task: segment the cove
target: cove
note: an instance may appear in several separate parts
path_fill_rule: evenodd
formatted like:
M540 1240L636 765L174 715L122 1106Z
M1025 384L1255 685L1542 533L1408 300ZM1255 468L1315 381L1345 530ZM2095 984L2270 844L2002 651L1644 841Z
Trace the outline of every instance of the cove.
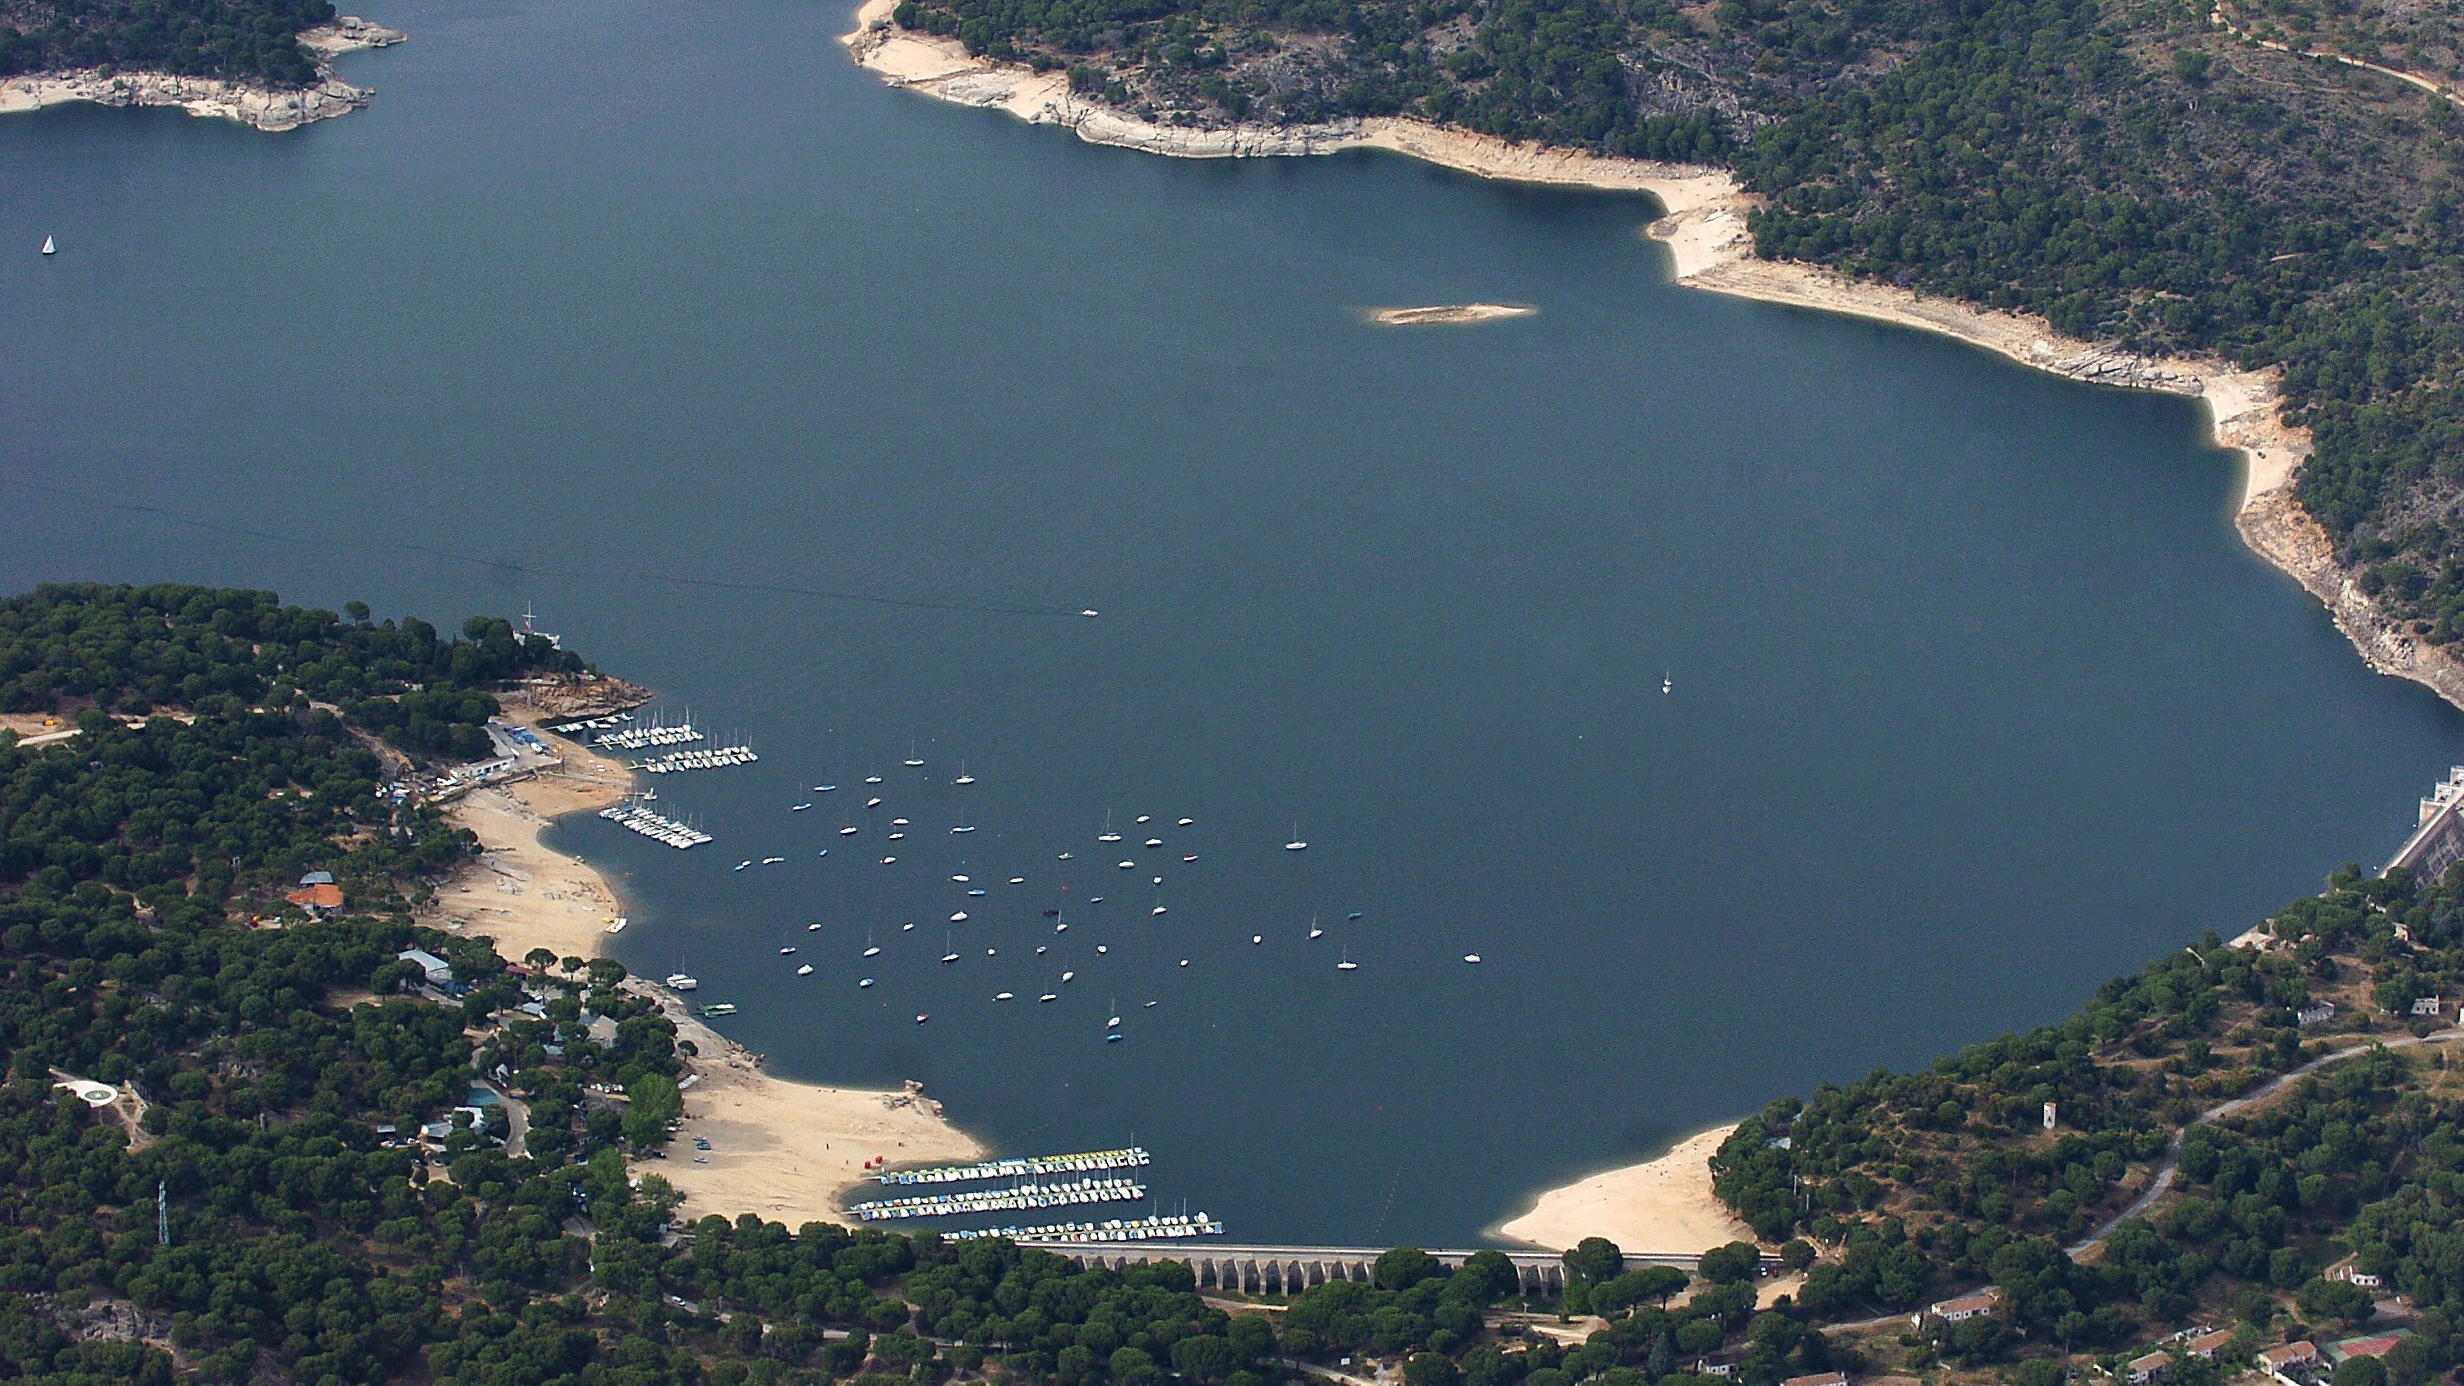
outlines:
M2077 387L1914 333L1669 288L1642 199L1498 186L1382 156L1203 165L1137 156L883 89L836 48L843 10L726 0L701 9L407 6L372 15L413 39L341 66L379 94L368 110L279 138L166 113L63 108L1 124L0 306L18 341L0 364L5 579L208 580L445 619L531 604L586 655L760 750L761 763L656 784L720 840L682 855L582 819L555 838L615 874L635 914L618 954L654 976L685 960L780 1072L849 1083L920 1079L960 1123L1011 1154L1144 1143L1157 1200L1214 1213L1242 1240L1463 1243L1550 1184L1790 1092L2068 1014L2098 982L2213 929L2230 936L2348 860L2376 865L2464 740L2430 693L2367 672L2311 601L2239 547L2228 518L2239 475L2185 401ZM1535 305L1535 316L1457 328L1375 328L1363 308L1482 301ZM874 772L907 840L842 803ZM1095 841L1111 813L1137 870Z

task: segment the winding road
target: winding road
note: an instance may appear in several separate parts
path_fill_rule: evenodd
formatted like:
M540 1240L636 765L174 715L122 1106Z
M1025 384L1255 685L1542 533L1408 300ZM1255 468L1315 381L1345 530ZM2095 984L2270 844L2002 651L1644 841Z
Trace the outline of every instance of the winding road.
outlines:
M2393 1050L2464 1039L2464 1028L2453 1028L2421 1037L2407 1036L2350 1047L2322 1055L2265 1083L2246 1094L2203 1111L2173 1136L2162 1164L2148 1189L2086 1238L2065 1248L2065 1253L2074 1259L2108 1239L2123 1221L2139 1216L2172 1188L2183 1138L2191 1127L2208 1124L2267 1100L2298 1080L2328 1066L2382 1048Z

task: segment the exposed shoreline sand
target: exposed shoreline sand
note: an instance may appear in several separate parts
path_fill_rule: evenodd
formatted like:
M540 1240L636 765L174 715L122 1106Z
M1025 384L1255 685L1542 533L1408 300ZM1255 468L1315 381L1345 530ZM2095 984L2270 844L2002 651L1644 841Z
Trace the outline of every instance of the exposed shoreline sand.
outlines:
M0 114L22 113L62 104L88 102L115 107L178 107L197 117L224 118L268 132L288 130L365 107L372 91L342 82L333 72L329 60L338 54L400 44L408 35L352 16L339 16L335 22L300 32L298 42L318 56L318 82L297 91L216 78L192 77L156 71L108 72L101 68L24 74L0 82Z
M1736 1241L1755 1242L1753 1231L1715 1198L1707 1161L1736 1128L1732 1123L1691 1135L1650 1161L1603 1172L1542 1193L1530 1210L1492 1230L1492 1236L1546 1250L1564 1251L1590 1236L1605 1237L1629 1253L1693 1254Z
M1541 148L1405 119L1381 118L1292 127L1244 125L1208 130L1161 126L1077 97L1062 74L970 57L956 40L902 32L888 20L896 0L865 0L844 43L858 63L891 84L959 104L999 109L1028 122L1063 125L1088 142L1178 157L1296 156L1378 148L1487 178L1653 194L1665 210L1645 231L1670 250L1676 283L1713 292L1855 316L1950 336L2028 366L2092 383L2165 391L2205 400L2216 445L2239 452L2246 470L2234 520L2244 543L2319 599L2373 671L2422 683L2464 709L2464 664L2389 621L2335 560L2331 541L2291 494L2294 473L2313 448L2310 432L2282 421L2276 370L2244 371L2223 360L2139 357L2061 335L2040 318L1984 309L1853 279L1815 266L1755 259L1746 219L1757 203L1726 170ZM1710 1194L1707 1162L1724 1129L1692 1137L1659 1158L1545 1192L1531 1211L1497 1228L1496 1235L1543 1246L1570 1246L1584 1235L1606 1235L1633 1250L1682 1251L1701 1247L1644 1244L1662 1236L1692 1242L1723 1226L1743 1231Z
M1371 309L1365 314L1367 321L1375 325L1396 326L1460 325L1528 316L1538 313L1538 309L1530 306L1475 302L1476 303Z
M708 1027L673 995L643 979L630 979L627 988L655 1000L699 1054L686 1060L685 1135L708 1137L710 1152L672 1143L667 1159L636 1162L637 1172L659 1174L684 1195L683 1216L754 1214L795 1227L807 1221L846 1222L845 1195L863 1180L862 1162L884 1156L893 1165L964 1162L982 1157L985 1148L943 1118L940 1106L918 1093L828 1087L779 1078L760 1069L760 1058ZM606 879L582 860L545 847L539 836L557 817L618 803L630 787L631 774L617 761L566 744L562 769L498 788L477 790L447 807L449 820L476 833L485 851L441 892L434 925L493 939L500 955L514 961L541 946L561 957L596 957L609 942L606 926L622 907Z

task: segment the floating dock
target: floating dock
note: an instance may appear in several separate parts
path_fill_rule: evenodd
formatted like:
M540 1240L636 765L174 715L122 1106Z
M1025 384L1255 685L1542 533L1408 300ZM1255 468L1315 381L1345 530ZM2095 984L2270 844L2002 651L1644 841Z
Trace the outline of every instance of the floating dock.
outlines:
M1135 1220L1108 1220L1101 1222L1067 1222L1040 1226L958 1230L940 1234L951 1241L1002 1238L1081 1244L1165 1240L1224 1235L1224 1225L1201 1213L1194 1215L1153 1216Z
M951 1194L923 1195L861 1203L848 1209L867 1222L1068 1206L1117 1201L1140 1201L1148 1195L1145 1186L1126 1178L1088 1179L1058 1184L1027 1184L1005 1189L977 1190Z
M678 821L666 818L638 802L630 802L601 810L598 816L644 836L682 850L714 841L712 836Z
M968 1165L939 1167L880 1173L874 1177L883 1186L970 1182L987 1179L1016 1179L1054 1174L1085 1173L1144 1167L1152 1162L1149 1153L1142 1148L1132 1147L1114 1150L991 1160Z

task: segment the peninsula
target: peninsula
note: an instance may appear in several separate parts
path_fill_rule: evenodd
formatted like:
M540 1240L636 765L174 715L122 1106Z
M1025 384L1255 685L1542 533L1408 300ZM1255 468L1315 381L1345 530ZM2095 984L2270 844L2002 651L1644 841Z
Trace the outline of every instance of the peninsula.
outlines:
M330 4L317 5L314 17L303 7L273 4L246 36L201 49L168 47L160 31L133 21L118 23L105 14L82 15L88 34L101 35L100 48L121 58L110 63L77 62L97 45L60 43L48 31L9 28L10 13L0 11L0 114L25 112L82 101L116 107L177 107L197 116L227 119L265 131L288 130L365 107L371 92L339 80L330 61L340 54L401 43L407 34L351 16L336 16ZM83 5L44 7L81 12Z

